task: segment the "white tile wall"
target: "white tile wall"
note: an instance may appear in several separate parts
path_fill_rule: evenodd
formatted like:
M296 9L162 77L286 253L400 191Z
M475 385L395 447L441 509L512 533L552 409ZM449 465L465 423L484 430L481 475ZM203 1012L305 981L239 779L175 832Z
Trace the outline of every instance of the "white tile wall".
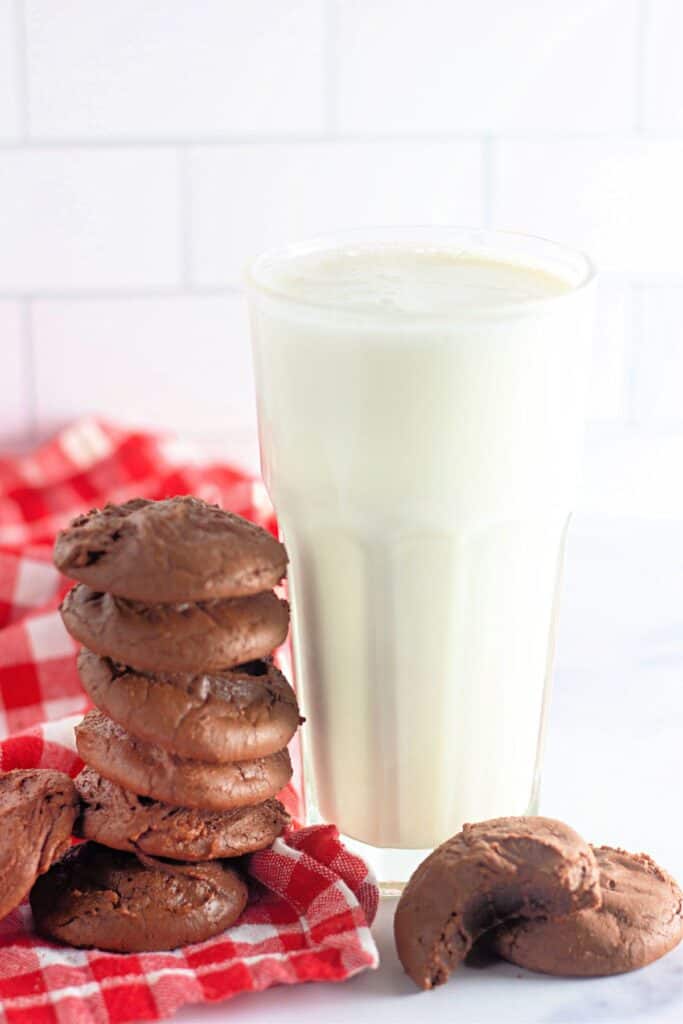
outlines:
M17 6L14 0L0 0L0 141L13 140L19 138L21 122L19 66L20 57L18 45Z
M253 432L253 401L244 307L236 290L245 260L263 246L345 226L416 221L482 223L546 234L589 249L605 272L600 292L590 412L597 425L628 440L655 431L683 434L683 345L678 325L683 317L683 0L249 0L116 0L0 0L0 445L89 410L213 439Z
M29 353L24 343L23 314L20 302L0 301L0 438L5 437L12 441L21 439L31 427L31 414L28 390L30 386L27 361Z
M683 419L683 287L645 287L642 292L641 331L641 346L638 353L635 377L635 413L637 421L658 425L680 423ZM670 470L680 476L680 465Z
M36 364L37 423L42 433L50 430L72 417L75 403L83 411L145 425L166 427L188 436L218 436L232 429L243 430L255 424L251 362L244 306L239 296L179 296L166 298L37 301L32 313L32 330Z
M178 284L180 275L178 191L178 157L172 152L146 149L94 150L75 148L66 150L40 149L0 150L0 291L26 292L98 288L142 288Z
M683 141L662 141L635 139L543 141L503 140L497 146L494 176L494 218L497 226L512 230L524 230L574 244L589 251L603 270L683 273L683 203L680 196L683 179Z
M636 0L515 0L414 0L397 4L379 0L343 0L338 4L340 23L340 124L343 130L366 132L401 132L456 131L470 133L557 133L623 131L632 128L635 110Z
M683 3L679 0L648 0L644 58L643 127L649 132L666 136L683 134Z
M191 206L193 214L191 257L192 280L203 285L239 284L246 260L264 247L340 228L376 224L481 222L482 212L481 144L464 141L451 143L379 142L362 143L348 142L278 144L201 148L191 154Z
M630 366L628 361L632 348L632 292L628 284L610 275L603 275L599 281L597 308L593 350L593 359L588 411L589 417L594 420L617 420L626 414L626 387L627 373Z
M320 0L202 0L198 4L182 0L71 0L26 0L31 135L43 138L99 138L148 139L210 136L319 130L323 122L323 6Z

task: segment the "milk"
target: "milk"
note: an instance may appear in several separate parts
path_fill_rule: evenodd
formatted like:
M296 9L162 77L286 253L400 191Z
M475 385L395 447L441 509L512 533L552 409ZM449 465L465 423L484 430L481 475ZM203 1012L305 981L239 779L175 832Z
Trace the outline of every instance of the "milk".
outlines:
M566 533L576 485L582 421L590 303L576 281L545 268L465 251L458 247L390 244L314 251L258 266L251 301L262 467L289 554L296 680L306 724L302 730L312 814L371 846L405 849L433 847L469 821L535 811L546 694Z

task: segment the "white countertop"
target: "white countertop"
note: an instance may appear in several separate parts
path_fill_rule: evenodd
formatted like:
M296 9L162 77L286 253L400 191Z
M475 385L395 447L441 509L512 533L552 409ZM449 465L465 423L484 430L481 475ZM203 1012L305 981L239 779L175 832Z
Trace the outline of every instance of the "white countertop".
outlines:
M576 518L571 532L542 794L541 812L566 820L589 840L648 852L683 883L683 815L681 808L683 725L683 521ZM393 948L391 924L394 902L385 901L373 930L380 950L381 966L343 984L302 985L243 996L218 1006L185 1008L173 1019L178 1024L213 1024L226 1021L305 1024L411 1022L474 1024L508 1021L590 1024L608 1022L683 1021L683 945L654 965L630 974L605 979L565 980L529 973L507 964L456 971L448 984L433 992L419 993L403 974Z

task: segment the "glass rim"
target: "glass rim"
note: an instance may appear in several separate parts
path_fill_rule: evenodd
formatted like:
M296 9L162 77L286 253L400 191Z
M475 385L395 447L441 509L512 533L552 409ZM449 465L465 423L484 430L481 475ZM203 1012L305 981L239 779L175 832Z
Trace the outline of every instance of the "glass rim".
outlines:
M368 322L386 319L386 312L352 309L339 302L304 299L265 281L261 275L265 267L285 263L294 258L321 253L356 248L384 247L409 243L435 249L466 235L475 244L495 246L491 252L473 250L472 255L516 263L522 267L553 274L568 284L567 290L557 294L492 305L472 303L449 311L402 313L394 322L395 326L406 323L445 321L456 321L461 317L497 318L512 314L521 314L556 306L573 298L592 284L597 276L597 268L585 251L535 234L461 225L418 225L393 226L380 225L329 232L298 241L266 249L250 260L245 269L245 281L248 289L291 307L318 313L333 312L346 318ZM578 275L577 281L570 280L558 270L550 270L540 261L534 261L531 254L525 259L525 247L555 258L556 263L573 266ZM497 241L502 251L494 251ZM506 261L505 244L509 247Z

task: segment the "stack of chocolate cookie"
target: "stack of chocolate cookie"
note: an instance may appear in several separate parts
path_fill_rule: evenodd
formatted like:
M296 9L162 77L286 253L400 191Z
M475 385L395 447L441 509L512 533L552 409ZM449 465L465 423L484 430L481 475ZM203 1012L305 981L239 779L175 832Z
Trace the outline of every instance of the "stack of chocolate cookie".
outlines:
M84 808L75 828L93 843L77 848L50 873L60 872L59 891L71 897L38 908L42 930L72 943L124 950L157 949L207 937L229 925L242 911L247 892L239 875L220 861L269 846L289 819L275 796L292 777L287 745L301 721L294 692L270 659L271 652L284 641L288 630L289 606L272 591L285 575L287 558L283 546L267 532L243 519L189 496L154 502L140 498L77 518L57 539L54 560L61 571L80 582L67 595L60 609L66 628L84 647L77 662L81 679L96 708L76 728L77 746L86 766L75 783ZM144 887L147 904L175 927L142 927L132 907ZM73 890L86 887L96 912L89 906L90 929L74 929ZM129 916L123 922L119 907L104 906L102 892L118 892Z

